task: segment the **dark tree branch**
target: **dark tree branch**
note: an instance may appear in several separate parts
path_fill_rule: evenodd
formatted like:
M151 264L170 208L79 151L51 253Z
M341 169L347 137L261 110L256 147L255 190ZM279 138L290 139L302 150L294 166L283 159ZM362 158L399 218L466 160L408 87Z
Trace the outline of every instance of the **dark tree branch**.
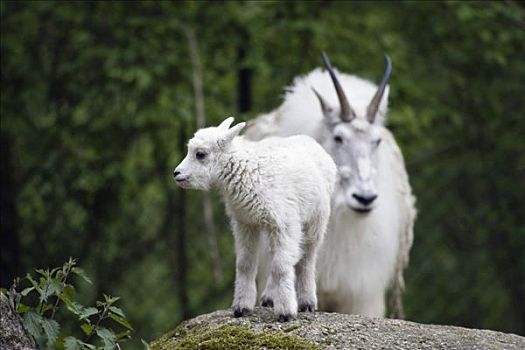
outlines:
M248 112L251 108L251 90L252 72L251 68L243 67L243 62L246 56L246 50L244 46L238 47L238 63L240 67L238 71L238 107L239 113L243 113Z

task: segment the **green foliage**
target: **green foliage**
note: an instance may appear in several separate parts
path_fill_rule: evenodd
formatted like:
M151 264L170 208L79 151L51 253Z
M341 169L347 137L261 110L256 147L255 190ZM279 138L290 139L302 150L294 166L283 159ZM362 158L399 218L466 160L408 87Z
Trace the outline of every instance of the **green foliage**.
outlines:
M76 290L71 281L74 275L91 284L91 282L82 269L76 267L76 260L70 258L64 265L50 270L36 269L37 277L28 273L25 278L16 280L8 293L10 300L17 300L15 307L22 316L24 326L34 338L41 349L53 348L69 350L78 349L95 349L113 350L119 344L130 338L133 329L122 310L114 305L121 298L103 295L104 300L96 302L96 307L87 307L82 305L74 300ZM77 320L83 333L83 340L61 331L60 324L54 319L61 312L61 305L65 307ZM17 293L17 287L28 282L30 286ZM64 322L71 324L71 317L64 317ZM121 333L116 334L115 329L122 329ZM32 300L37 300L36 304L30 305Z
M383 51L393 58L388 122L404 152L419 211L405 297L407 317L414 321L488 328L525 334L525 258L525 225L521 214L525 211L525 153L523 147L525 100L522 96L525 77L525 10L520 2L347 2L339 1L277 2L246 1L242 2L1 2L1 86L0 103L2 151L9 150L11 166L1 174L10 174L14 183L3 190L12 188L15 211L13 245L21 252L17 268L7 272L13 277L33 266L55 266L71 255L79 257L93 281L94 289L75 292L79 304L93 305L103 290L120 296L130 323L139 324L137 341L126 346L141 348L138 338L153 339L182 321L184 309L194 315L230 306L234 269L233 244L220 200L213 197L224 279L216 282L202 212L202 194L190 192L184 197L171 180L171 173L185 153L179 146L194 131L192 73L184 27L192 27L197 36L202 64L207 124L214 124L231 114L245 120L279 106L283 89L295 77L321 65L320 51L327 51L337 69L376 81L382 73ZM251 70L252 109L245 115L236 114L239 69ZM48 305L58 286L51 282L39 293L33 288L24 293L37 297L36 304ZM82 331L99 337L85 319L96 319L91 310L72 303L67 307L85 315ZM187 279L184 285L178 282L182 269L176 247L185 245ZM118 311L108 308L106 320L124 326ZM71 348L83 346L72 338L65 339ZM34 328L45 333L39 321L31 318ZM178 296L183 290L190 291L187 302ZM71 301L74 290L63 289ZM61 323L60 333L71 326ZM185 241L175 240L184 233Z

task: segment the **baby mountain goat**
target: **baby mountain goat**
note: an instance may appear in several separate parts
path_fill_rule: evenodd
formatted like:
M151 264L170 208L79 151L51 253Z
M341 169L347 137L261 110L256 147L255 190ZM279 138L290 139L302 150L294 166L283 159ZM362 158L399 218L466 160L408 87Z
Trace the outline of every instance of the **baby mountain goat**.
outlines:
M335 185L336 167L333 160L316 141L305 135L282 138L270 138L257 142L249 141L237 136L246 123L240 123L230 128L234 119L230 116L218 126L198 130L188 144L188 154L173 174L178 185L184 188L207 190L214 187L220 190L232 225L236 254L236 273L233 305L234 317L249 315L255 306L257 293L256 287L257 253L260 244L268 244L262 248L268 251L270 263L269 275L262 297L263 305L273 305L278 321L287 321L295 317L298 311L313 311L317 305L315 277L316 254L325 233L330 214L330 200Z

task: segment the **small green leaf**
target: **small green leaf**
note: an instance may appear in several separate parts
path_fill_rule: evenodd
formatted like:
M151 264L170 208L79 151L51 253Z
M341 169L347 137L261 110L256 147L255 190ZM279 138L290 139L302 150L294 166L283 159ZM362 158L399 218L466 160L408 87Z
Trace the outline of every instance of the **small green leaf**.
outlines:
M116 337L114 333L108 329L104 328L101 327L96 330L97 335L101 338L104 344L104 350L113 350L116 344Z
M49 284L49 294L58 296L61 292L62 290L62 282L61 284L58 280L52 279Z
M35 289L34 285L33 287L29 287L24 289L23 291L22 289L21 295L23 296L27 296L28 293Z
M79 316L79 319L82 320L87 319L91 316L96 314L99 312L97 308L93 307L87 307L82 310Z
M141 338L141 343L143 344L144 348L144 350L150 350L150 346L149 345L145 340Z
M111 311L117 315L124 318L126 317L123 311L119 308L114 306L111 306L109 307L110 311Z
M131 338L131 332L129 331L124 331L126 332L118 333L116 336L117 342L123 340L123 339L127 339Z
M130 324L126 319L115 314L111 312L109 313L109 317L124 327L130 330L133 330L132 326Z
M108 305L110 305L114 303L120 299L120 297L113 297L109 295L103 294L105 301Z
M66 304L67 309L73 313L74 314L80 317L81 314L84 308L82 305L76 302L72 301L67 301L63 300Z
M51 319L43 318L40 321L42 327L46 336L47 340L47 344L50 348L54 345L53 344L57 339L59 335L60 329L60 327L57 321Z
M25 275L27 276L26 277L28 281L32 284L35 289L39 290L39 286L37 282L33 279L31 275L29 273Z
M89 336L93 331L94 327L91 325L87 323L85 323L81 325L81 328L84 333L84 334Z
M62 292L60 295L60 299L65 302L65 300L67 300L72 301L74 297L75 293L75 288L71 285L66 285L62 291Z
M92 284L92 282L90 278L86 275L83 269L77 267L73 267L72 270L73 273L80 277L85 281L90 284Z
M42 315L46 313L45 312L53 308L53 305L49 304L43 304L40 310L40 312Z
M66 267L72 267L76 265L77 261L77 259L75 258L70 257L68 261L63 265Z
M46 278L49 276L49 270L37 269L35 269L36 272Z
M28 306L24 304L20 303L19 305L18 303L17 312L20 314L22 314L32 309Z
M41 325L41 320L43 319L41 315L33 311L29 311L25 313L24 312L23 320L23 324L24 326L29 332L33 337L37 339L42 337L43 333Z
M82 350L82 342L78 339L75 338L71 336L69 336L64 339L64 344L65 350Z
M42 287L40 295L40 303L43 303L47 301L50 296L55 295L55 291L57 293L60 291L56 291L56 287L57 287L53 280L44 280L43 283L41 281Z
M95 346L95 345L83 342L82 341L82 346L85 348L92 350L97 350L100 349Z

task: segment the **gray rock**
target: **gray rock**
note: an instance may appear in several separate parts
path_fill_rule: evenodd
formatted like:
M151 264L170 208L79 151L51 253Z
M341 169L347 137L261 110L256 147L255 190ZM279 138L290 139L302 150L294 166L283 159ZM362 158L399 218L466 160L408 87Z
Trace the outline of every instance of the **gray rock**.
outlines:
M22 324L22 321L19 315L13 309L13 305L5 294L0 292L0 350L33 350L37 348L34 340L25 329Z
M487 330L472 329L450 326L428 325L400 320L372 318L366 318L361 316L319 312L313 313L301 313L297 319L286 323L278 323L270 309L257 308L252 316L241 318L233 318L231 310L224 310L202 315L181 324L173 331L166 334L151 345L152 350L172 349L459 349L511 349L521 350L525 349L525 338L517 335Z

